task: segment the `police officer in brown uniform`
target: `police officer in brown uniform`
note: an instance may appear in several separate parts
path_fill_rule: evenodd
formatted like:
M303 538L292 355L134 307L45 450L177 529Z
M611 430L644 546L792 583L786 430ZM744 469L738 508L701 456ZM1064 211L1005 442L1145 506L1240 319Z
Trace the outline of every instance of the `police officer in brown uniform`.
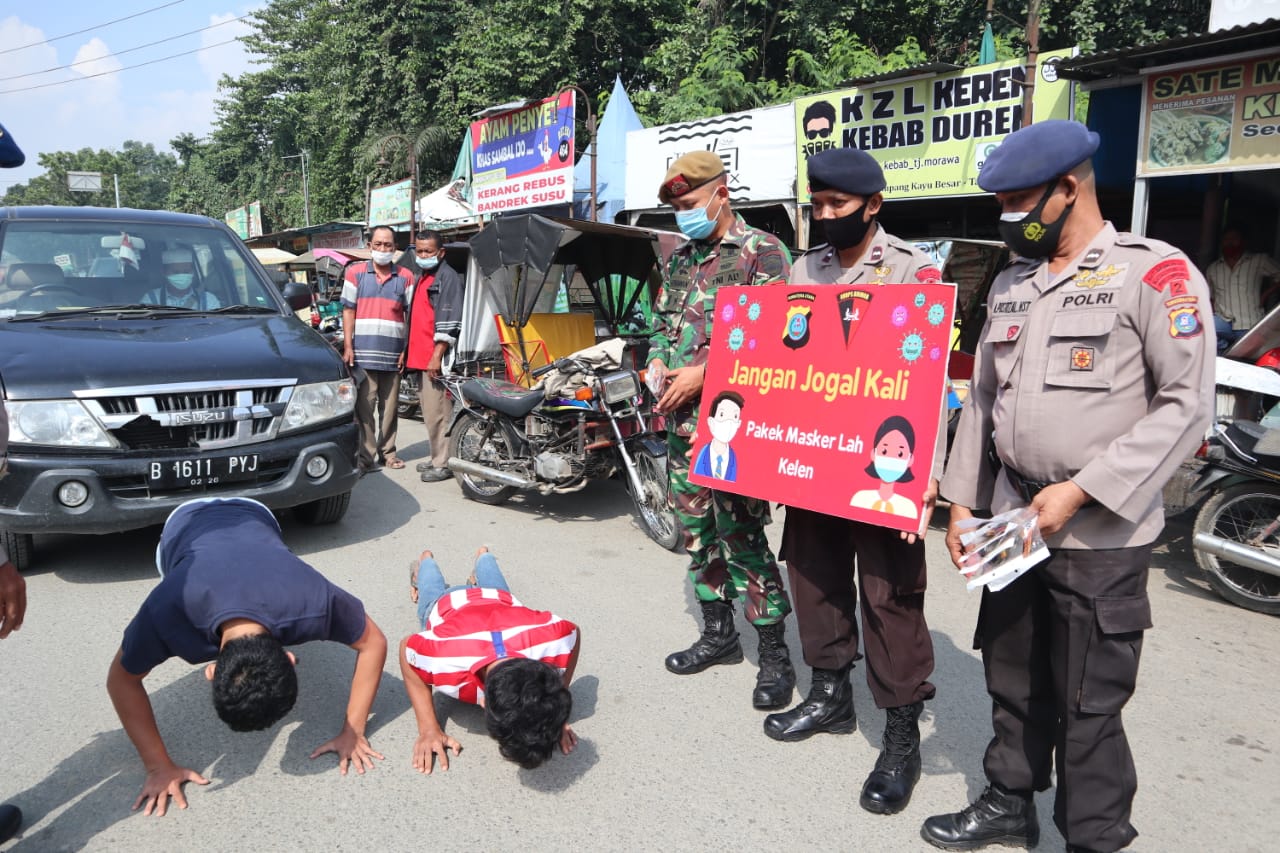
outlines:
M848 672L859 655L859 633L855 615L858 599L855 566L860 578L868 683L877 706L887 712L882 752L862 791L861 807L876 813L896 813L906 806L920 773L918 720L925 700L933 697L936 689L928 680L934 665L933 649L923 611L926 576L924 545L915 535L788 506L779 557L786 561L805 662L814 670L809 694L796 708L766 717L763 731L781 741L801 740L819 732L850 733L857 724ZM908 243L886 233L876 220L886 180L874 157L859 149L830 149L812 156L807 162L814 218L822 223L827 242L804 255L793 270L793 282L803 284L897 284L940 281L940 273L932 259ZM924 512L931 512L945 449L945 432L941 431Z
M946 544L957 566L962 553L956 524L979 506L998 512L1026 504L1036 510L1051 556L999 592L984 591L974 642L981 649L995 730L983 763L990 784L979 799L961 812L928 818L921 831L926 841L945 849L973 849L994 843L1034 847L1040 835L1032 794L1048 788L1056 760L1055 821L1071 850L1116 851L1138 836L1129 819L1137 777L1120 714L1134 690L1144 631L1153 625L1146 591L1151 544L1163 526L1162 486L1203 437L1212 412L1215 345L1207 285L1185 255L1165 243L1115 230L1099 212L1090 160L1100 138L1075 121L1045 121L1012 133L986 161L977 182L1002 205L1000 233L1018 257L993 283L970 396L963 411L940 492L953 503ZM999 473L988 462L988 443L993 433Z

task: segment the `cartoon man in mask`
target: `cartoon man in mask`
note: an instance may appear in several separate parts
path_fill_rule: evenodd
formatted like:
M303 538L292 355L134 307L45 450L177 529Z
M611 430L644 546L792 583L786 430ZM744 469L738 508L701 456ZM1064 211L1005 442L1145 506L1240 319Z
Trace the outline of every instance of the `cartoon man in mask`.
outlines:
M736 482L737 469L736 454L730 444L741 426L741 414L745 401L737 392L723 391L714 398L707 423L713 439L699 451L695 466L695 473L730 482Z

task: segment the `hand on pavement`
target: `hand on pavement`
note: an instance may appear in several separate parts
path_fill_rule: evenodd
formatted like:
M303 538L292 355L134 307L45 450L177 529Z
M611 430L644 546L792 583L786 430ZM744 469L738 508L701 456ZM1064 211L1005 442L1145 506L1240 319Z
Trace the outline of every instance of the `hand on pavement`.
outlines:
M201 785L206 785L210 782L195 771L172 764L148 772L142 792L134 803L132 810L136 810L145 802L144 815L150 816L153 812L158 816L165 816L169 797L181 809L187 809L187 802L181 787L187 782L194 782Z
M462 748L460 744L441 730L428 734L420 734L414 744L412 761L414 768L427 775L432 772L434 759L438 757L441 769L447 772L448 768L448 750L452 750L456 756L461 753Z
M566 723L563 728L560 740L560 747L563 754L568 755L576 746L578 742L578 738L570 726Z
M373 749L364 735L357 735L349 725L344 725L343 731L337 736L318 747L309 757L313 759L330 752L336 753L340 760L340 775L347 775L349 762L359 775L363 775L366 769L372 770L375 766L373 762L374 757L381 760L385 757Z

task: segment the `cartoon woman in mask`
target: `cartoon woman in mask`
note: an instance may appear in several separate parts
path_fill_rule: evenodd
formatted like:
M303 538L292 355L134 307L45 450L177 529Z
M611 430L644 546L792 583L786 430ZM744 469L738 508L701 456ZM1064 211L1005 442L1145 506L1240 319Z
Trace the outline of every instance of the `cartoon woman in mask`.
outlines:
M850 502L851 506L912 518L918 518L918 508L910 499L894 493L895 483L906 483L915 479L909 468L914 460L915 437L913 428L907 419L901 416L891 416L881 424L875 435L870 464L866 469L866 473L880 480L881 484L878 488L859 491L854 494Z

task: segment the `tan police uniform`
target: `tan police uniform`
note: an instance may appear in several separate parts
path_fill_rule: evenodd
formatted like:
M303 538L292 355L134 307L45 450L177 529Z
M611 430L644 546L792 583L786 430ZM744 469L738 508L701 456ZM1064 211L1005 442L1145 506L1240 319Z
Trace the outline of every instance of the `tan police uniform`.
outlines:
M1014 260L993 282L970 394L958 427L940 492L955 504L998 512L1026 504L1045 485L1071 479L1093 499L1048 540L1052 557L1000 592L984 591L975 639L982 652L993 709L994 735L983 763L989 779L1009 790L1046 790L1056 756L1057 779L1055 821L1071 844L1101 850L1121 850L1138 835L1129 821L1137 777L1121 720L1121 710L1134 691L1144 630L1152 625L1146 589L1150 548L1163 523L1162 486L1202 439L1212 411L1215 349L1208 290L1200 273L1172 245L1117 231L1108 222L1074 261L1056 275L1041 261ZM988 459L988 443L994 431L994 450L1003 464L997 475Z
M788 506L779 558L786 561L805 662L813 668L841 670L860 658L858 626L854 616L859 593L853 570L859 573L868 684L878 708L900 707L933 697L936 688L928 681L934 665L933 649L923 611L926 571L923 541L908 544L895 530ZM825 243L799 258L792 276L792 284L906 284L941 281L941 273L932 259L909 243L889 234L878 223L864 256L850 268L842 267L835 249ZM945 429L940 429L932 476L941 477L945 450Z

